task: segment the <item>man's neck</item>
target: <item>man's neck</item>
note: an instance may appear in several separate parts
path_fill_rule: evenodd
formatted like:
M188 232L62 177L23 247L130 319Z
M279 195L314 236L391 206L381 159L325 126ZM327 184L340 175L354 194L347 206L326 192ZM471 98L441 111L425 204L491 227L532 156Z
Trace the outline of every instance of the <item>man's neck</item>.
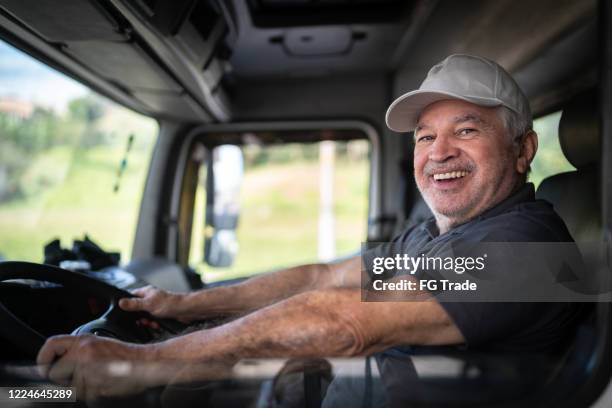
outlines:
M445 233L458 226L466 223L477 217L492 208L498 205L509 197L516 193L522 187L525 185L525 182L518 182L514 187L508 195L485 209L475 214L463 215L465 216L448 217L444 215L434 213L434 215L439 232L439 235L445 234Z
M436 216L436 223L439 231L439 235L445 234L447 232L453 228L457 224L453 222L454 221L449 218L447 218L443 216Z
M436 223L439 231L439 235L444 234L457 227L468 222L474 218L479 215L462 218L450 218L439 214L435 215Z

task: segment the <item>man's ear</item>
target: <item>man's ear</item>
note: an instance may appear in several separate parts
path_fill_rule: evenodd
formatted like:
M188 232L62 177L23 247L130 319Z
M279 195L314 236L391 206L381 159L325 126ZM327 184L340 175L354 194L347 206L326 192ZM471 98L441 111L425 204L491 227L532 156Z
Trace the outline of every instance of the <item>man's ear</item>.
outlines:
M516 161L516 170L521 174L525 174L529 169L532 161L536 153L538 145L538 139L537 135L533 130L529 130L520 140L519 149L519 154Z

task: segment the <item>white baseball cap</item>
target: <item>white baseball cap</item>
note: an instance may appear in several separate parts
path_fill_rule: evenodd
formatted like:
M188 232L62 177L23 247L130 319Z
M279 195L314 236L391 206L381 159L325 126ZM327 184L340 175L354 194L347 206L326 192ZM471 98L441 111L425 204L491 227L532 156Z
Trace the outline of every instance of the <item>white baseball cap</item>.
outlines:
M419 116L425 107L440 100L455 99L462 100L486 107L505 106L521 115L531 118L531 113L528 100L512 77L500 66L494 62L481 57L463 54L453 54L431 68L419 89L404 94L396 99L389 107L386 113L386 124L392 130L399 132L411 132L415 129Z

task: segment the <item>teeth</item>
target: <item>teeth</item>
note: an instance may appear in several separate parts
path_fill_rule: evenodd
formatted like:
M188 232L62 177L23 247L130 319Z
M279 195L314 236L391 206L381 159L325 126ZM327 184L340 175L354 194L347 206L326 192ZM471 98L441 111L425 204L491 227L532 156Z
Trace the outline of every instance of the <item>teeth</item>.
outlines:
M466 176L469 173L465 171L453 171L455 172L451 172L436 174L434 174L433 177L436 180L441 180L459 178Z

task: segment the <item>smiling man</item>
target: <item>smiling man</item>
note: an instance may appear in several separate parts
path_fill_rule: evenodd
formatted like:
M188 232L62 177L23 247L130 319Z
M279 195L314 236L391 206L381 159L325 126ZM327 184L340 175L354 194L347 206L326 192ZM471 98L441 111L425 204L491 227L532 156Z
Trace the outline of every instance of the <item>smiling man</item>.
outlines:
M429 74L419 90L410 92L397 99L390 107L387 113L387 123L391 129L402 132L414 131L415 147L414 157L415 179L423 197L434 214L441 233L478 215L503 200L525 183L528 168L537 150L537 136L531 128L532 122L528 101L512 78L498 65L482 58L464 55L453 55L431 69Z
M49 339L39 354L38 360L53 380L63 381L70 377L84 392L112 394L125 390L125 378L116 385L91 363L118 360L153 362L226 362L230 364L243 358L345 356L369 355L399 346L459 345L488 350L546 352L560 348L573 326L580 311L570 304L546 303L482 303L423 301L397 302L361 302L362 258L358 256L338 263L306 265L255 277L239 284L186 294L176 294L149 287L137 291L138 298L121 300L121 307L129 311L145 310L158 317L179 319L188 322L216 315L236 314L242 316L226 324L150 345L139 345L93 337L57 336ZM414 131L414 174L417 186L434 215L432 219L408 229L394 239L411 256L430 255L442 245L452 245L456 240L522 242L563 242L572 240L563 222L548 203L534 199L534 186L526 182L529 167L537 149L537 136L531 128L532 122L528 101L510 75L492 61L470 55L452 55L432 68L420 88L398 98L389 108L386 120L391 129L406 133Z
M523 184L528 164L534 156L537 145L536 134L530 130L520 134L507 136L506 124L503 119L505 115L516 115L516 112L506 112L507 107L492 108L480 107L464 101L443 100L430 105L421 114L415 133L415 175L417 184L430 209L434 212L441 233L476 216L500 202Z

